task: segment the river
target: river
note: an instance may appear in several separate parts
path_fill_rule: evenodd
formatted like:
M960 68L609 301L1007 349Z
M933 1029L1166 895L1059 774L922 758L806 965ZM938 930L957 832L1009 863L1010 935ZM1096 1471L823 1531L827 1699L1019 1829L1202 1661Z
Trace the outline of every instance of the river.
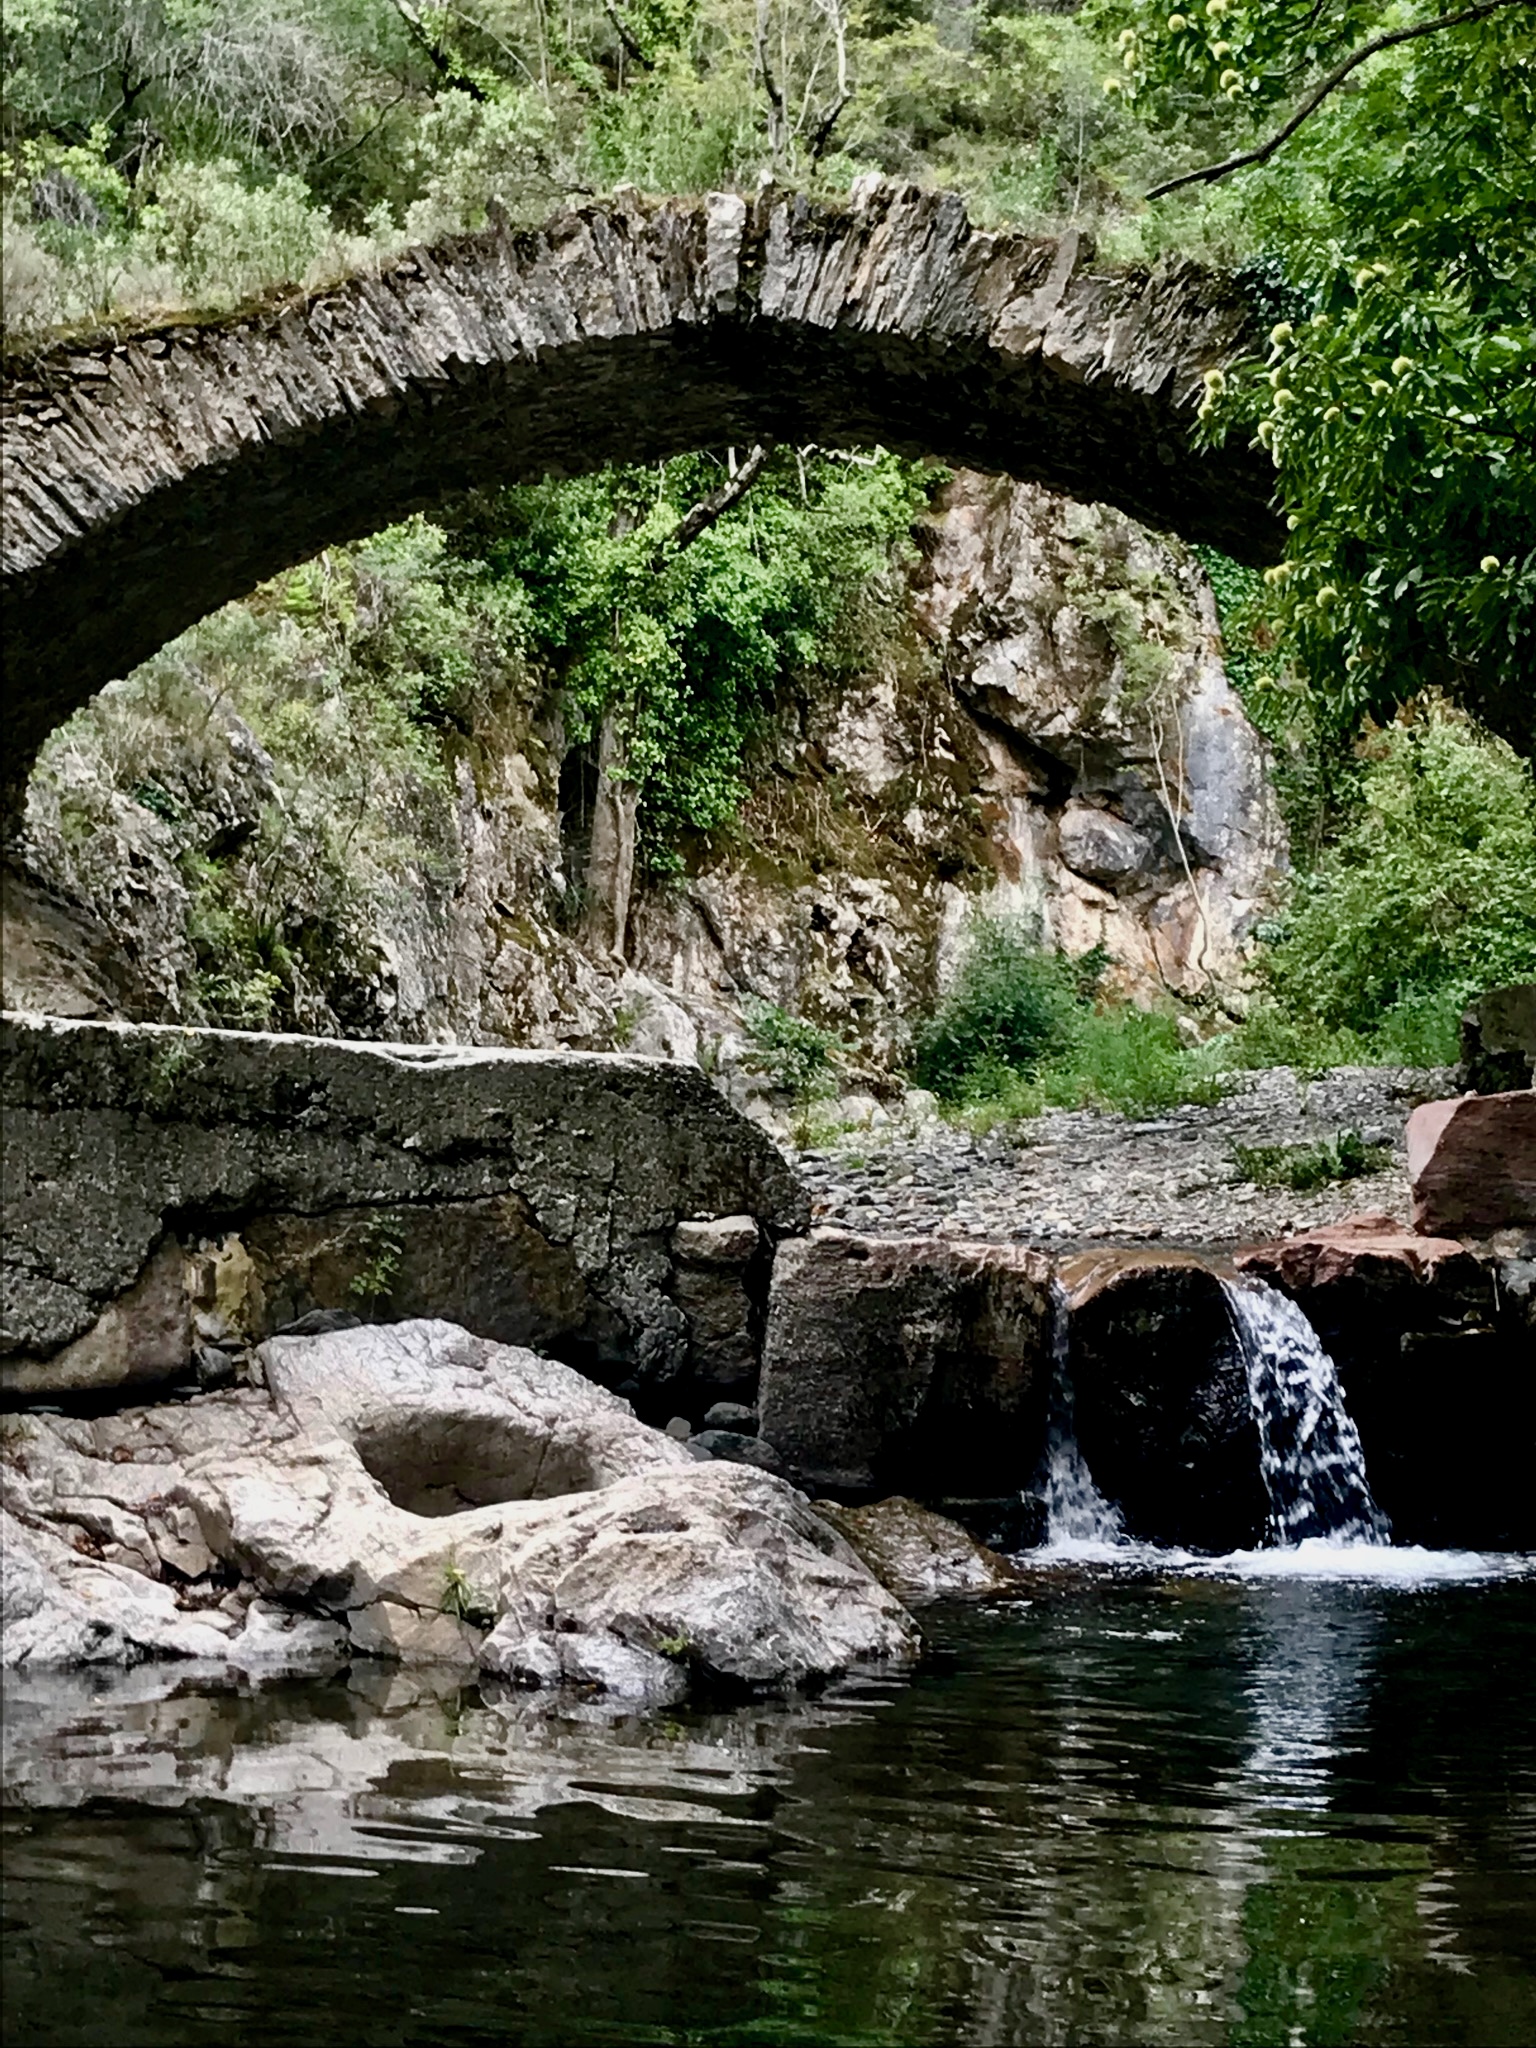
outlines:
M222 1686L164 1666L96 1676L11 1677L6 1696L6 2042L134 2044L700 2043L1524 2043L1536 2038L1536 1585L1528 1563L1381 1552L1359 1577L1259 1558L1222 1564L1050 1560L1033 1569L1021 1598L928 1610L929 1658L912 1676L861 1675L814 1699L625 1718L591 1704L552 1715L523 1696L452 1690L379 1666L304 1684Z

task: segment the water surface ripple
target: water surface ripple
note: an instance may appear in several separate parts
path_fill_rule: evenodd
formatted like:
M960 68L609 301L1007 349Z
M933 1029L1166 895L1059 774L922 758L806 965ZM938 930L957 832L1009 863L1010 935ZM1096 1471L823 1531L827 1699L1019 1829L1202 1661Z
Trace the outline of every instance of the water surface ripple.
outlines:
M702 2043L1525 2043L1536 2037L1536 1580L1518 1574L1479 1583L1116 1571L1086 1564L1042 1570L1027 1600L929 1613L930 1663L912 1679L857 1678L816 1701L626 1719L586 1706L552 1717L522 1696L438 1691L423 1677L358 1668L336 1681L237 1691L163 1669L84 1679L11 1677L5 1701L7 2043L141 2044Z

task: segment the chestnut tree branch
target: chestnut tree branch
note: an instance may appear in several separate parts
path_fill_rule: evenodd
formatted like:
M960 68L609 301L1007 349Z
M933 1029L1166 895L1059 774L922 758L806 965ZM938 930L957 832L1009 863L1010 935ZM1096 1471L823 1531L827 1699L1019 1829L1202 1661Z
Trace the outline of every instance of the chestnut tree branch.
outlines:
M1267 161L1357 67L1381 51L1435 33L1484 18L1511 5L1536 6L1536 0L1479 0L1479 4L1415 25L1383 33L1348 56L1307 97L1289 120L1262 145L1217 163L1174 177L1150 189L1146 196L1150 200L1194 183L1214 183L1239 170Z

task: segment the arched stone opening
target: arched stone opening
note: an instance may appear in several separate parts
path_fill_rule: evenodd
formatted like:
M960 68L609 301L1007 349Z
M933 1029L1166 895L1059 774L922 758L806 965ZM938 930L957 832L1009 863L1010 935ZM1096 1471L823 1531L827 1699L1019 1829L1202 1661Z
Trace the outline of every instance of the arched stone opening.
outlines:
M293 563L483 482L524 480L760 439L887 447L1037 481L1260 562L1281 546L1267 459L1248 447L1195 451L1190 432L1200 373L1250 343L1251 313L1229 281L1185 265L1150 274L1097 266L1086 242L976 232L955 196L879 185L832 209L780 191L585 209L532 234L495 230L410 254L386 271L219 323L168 327L87 347L63 345L13 375L5 391L4 581L12 697L7 789L12 802L44 737L92 695L204 614Z

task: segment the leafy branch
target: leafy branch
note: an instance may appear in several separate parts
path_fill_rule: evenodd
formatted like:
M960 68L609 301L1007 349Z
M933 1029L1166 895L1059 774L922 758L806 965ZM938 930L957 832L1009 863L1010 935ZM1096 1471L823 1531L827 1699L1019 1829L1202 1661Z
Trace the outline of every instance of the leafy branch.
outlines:
M668 562L698 539L744 498L764 468L773 450L773 443L769 441L756 445L723 486L691 507L668 538L653 554L649 566L651 575L659 574Z
M1313 91L1285 124L1263 144L1214 164L1172 178L1148 190L1148 200L1160 197L1190 184L1218 182L1236 171L1266 162L1282 147L1356 68L1386 49L1484 18L1511 5L1533 6L1533 0L1480 0L1478 4L1435 19L1381 34L1345 58Z

